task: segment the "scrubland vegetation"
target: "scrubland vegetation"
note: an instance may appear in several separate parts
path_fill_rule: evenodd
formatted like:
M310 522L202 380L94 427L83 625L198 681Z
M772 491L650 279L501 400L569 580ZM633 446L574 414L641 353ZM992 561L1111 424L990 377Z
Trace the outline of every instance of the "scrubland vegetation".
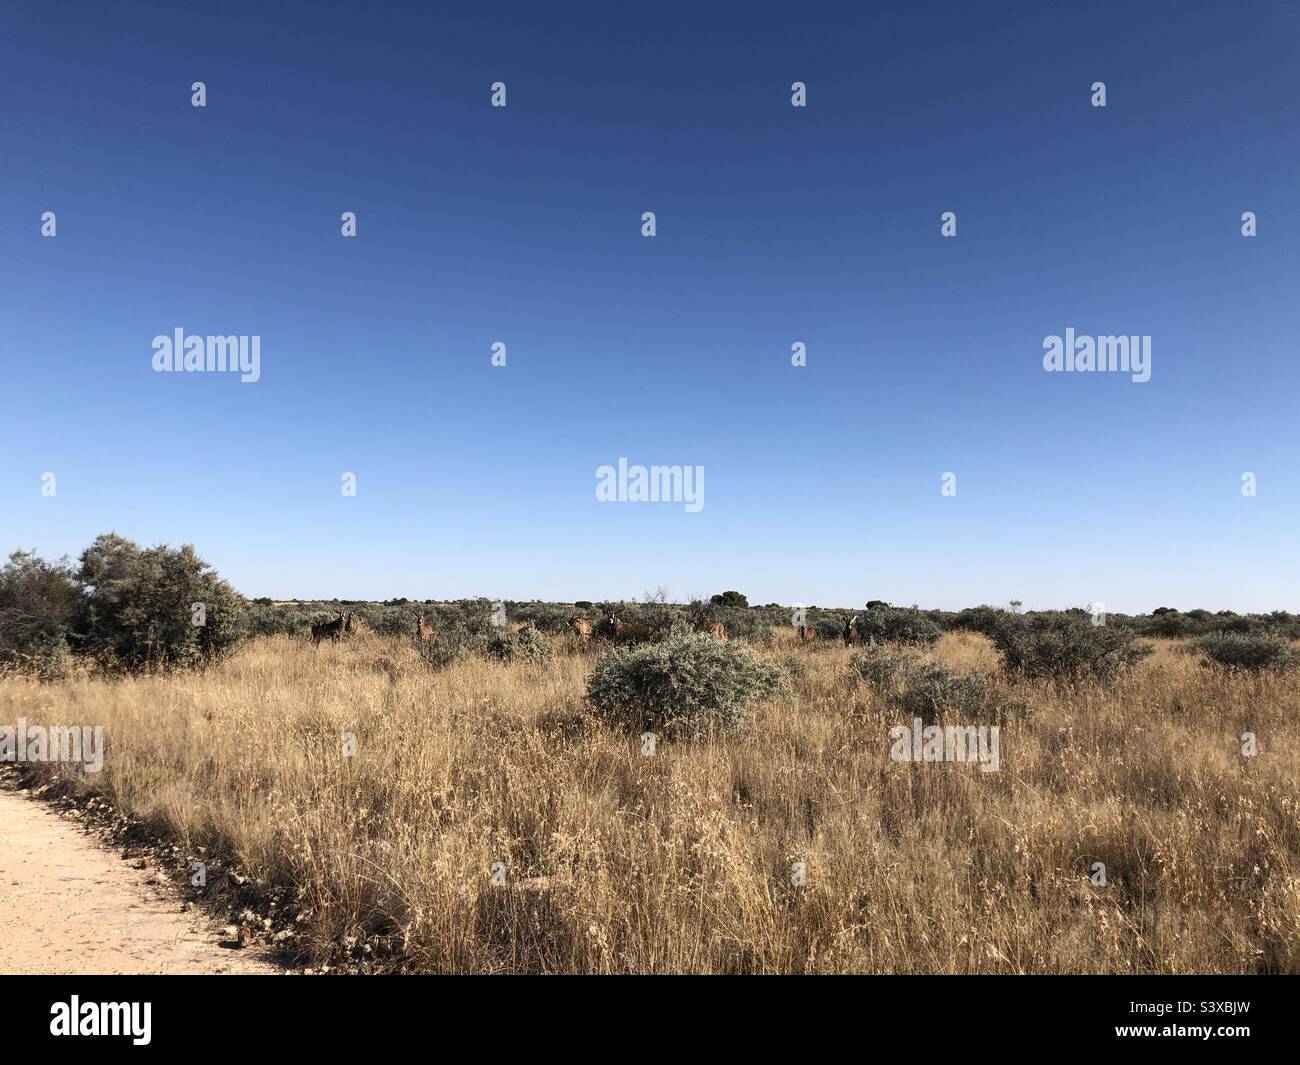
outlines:
M222 897L222 870L238 871L240 906L262 900L273 938L309 965L424 972L761 973L890 972L1300 972L1300 695L1288 616L1203 631L1195 644L1148 632L1153 619L1116 619L1095 627L1083 611L1026 615L985 607L948 615L875 606L856 610L861 647L836 641L848 611L809 611L827 638L798 645L787 607L649 602L617 608L659 636L618 650L564 631L574 604L508 604L509 627L489 625L489 603L350 605L366 624L337 645L311 646L304 627L344 605L245 603L230 593L220 642L152 617L181 607L188 627L193 594L227 590L195 557L148 554L122 542L97 553L98 567L53 567L21 555L0 576L0 626L9 674L0 683L0 722L103 723L109 740L105 771L92 777L69 765L44 767L64 788L91 790L179 844L176 878L199 857L213 870L207 897ZM889 728L909 719L999 724L1001 769L986 774L970 764L891 762ZM420 645L411 632L417 611L434 622L438 638ZM722 619L733 638L723 643L689 626ZM48 669L36 649L61 638L59 669Z

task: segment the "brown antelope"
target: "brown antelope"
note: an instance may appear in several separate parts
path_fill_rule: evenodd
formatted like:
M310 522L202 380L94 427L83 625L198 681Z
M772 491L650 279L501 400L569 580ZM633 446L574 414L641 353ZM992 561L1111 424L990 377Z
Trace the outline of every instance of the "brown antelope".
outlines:
M604 631L615 644L622 642L632 642L653 639L655 635L654 631L649 627L644 625L626 622L609 613L604 622Z
M577 639L584 642L588 641L592 635L593 627L591 620L583 616L578 615L570 618L569 627Z
M420 614L417 619L416 633L415 634L418 641L422 643L427 642L432 638L433 630L431 626L426 622L424 614Z
M859 638L855 625L858 615L853 615L850 619L845 622L843 633L843 641L846 646L857 645Z
M798 627L798 640L802 643L809 643L817 640L817 633L814 627L802 625Z
M328 622L321 622L312 624L312 640L315 645L319 645L322 639L328 638L335 643L339 642L347 622L347 615L341 611L335 620Z

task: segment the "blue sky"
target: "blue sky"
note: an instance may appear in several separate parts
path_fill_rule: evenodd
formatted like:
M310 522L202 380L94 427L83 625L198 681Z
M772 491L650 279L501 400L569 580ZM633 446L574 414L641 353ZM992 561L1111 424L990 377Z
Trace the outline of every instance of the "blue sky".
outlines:
M0 501L0 546L72 554L110 528L145 543L191 543L245 594L279 597L604 599L666 585L678 597L738 588L755 600L850 606L871 598L949 608L1020 598L1029 607L1300 609L1297 397L1300 8L1292 4L799 4L198 5L8 3L0 7ZM261 380L152 372L152 338L175 330L261 336ZM1044 373L1042 339L1065 331L1152 336L1152 377ZM704 466L705 507L596 502L596 468L618 461ZM341 212L357 212L358 237L340 236ZM807 83L808 107L791 107L791 82ZM492 82L506 82L508 107L490 107ZM1257 213L1259 236L1241 236L1241 212ZM1107 83L1107 107L1090 107L1092 82ZM957 237L940 237L942 212L957 213ZM641 212L656 212L658 235L641 237ZM206 82L207 108L190 106L193 81ZM43 211L57 213L57 237L40 236ZM489 365L492 342L507 343L506 367ZM808 366L789 365L794 341L807 344ZM957 495L940 495L942 473L956 473ZM57 495L41 496L42 473L56 473ZM357 474L356 497L340 493L343 472ZM1257 475L1258 495L1242 497L1244 471Z

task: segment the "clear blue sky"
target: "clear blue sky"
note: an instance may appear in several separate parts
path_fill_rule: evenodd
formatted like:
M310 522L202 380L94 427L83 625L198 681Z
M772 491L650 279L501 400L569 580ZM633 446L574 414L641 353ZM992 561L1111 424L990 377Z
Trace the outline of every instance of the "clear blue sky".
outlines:
M1029 607L1300 609L1297 338L1300 334L1300 6L1270 3L747 4L233 5L6 1L0 8L0 343L5 391L0 436L0 546L72 554L110 528L142 542L191 543L247 596L617 598L665 584L679 597L737 587L753 600L854 605L871 598L949 608L1020 598ZM261 381L151 371L152 338L175 330L261 336ZM1043 372L1043 337L1065 331L1151 335L1153 379ZM596 502L595 469L618 460L705 467L705 508ZM957 212L958 237L940 238L942 212ZM341 212L357 212L359 236L340 236ZM491 108L489 85L507 83L508 107ZM57 212L57 237L40 236L41 212ZM658 236L641 237L641 212L657 212ZM794 80L807 82L808 107L789 105ZM1245 210L1258 213L1259 236L1239 235ZM189 105L193 81L207 83L207 108ZM792 342L808 344L808 366L790 366ZM488 364L496 340L509 346L505 369ZM1096 80L1107 83L1107 108L1089 106ZM1258 496L1241 496L1242 472L1257 474ZM344 471L358 475L355 499L339 492ZM944 471L957 474L957 496L939 494ZM57 496L40 495L45 471L57 474Z

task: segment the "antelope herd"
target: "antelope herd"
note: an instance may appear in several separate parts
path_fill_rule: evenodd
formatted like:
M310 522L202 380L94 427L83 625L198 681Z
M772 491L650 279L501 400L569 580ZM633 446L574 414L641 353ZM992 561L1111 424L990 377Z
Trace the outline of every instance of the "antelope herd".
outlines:
M625 621L609 612L597 626L591 619L582 615L576 615L569 620L569 628L579 642L589 642L595 634L615 643L628 643L652 639L661 634L656 629L646 625ZM696 630L707 633L720 640L727 640L726 626L719 622L701 622L696 624Z
M855 625L859 615L855 614L844 622L841 632L841 638L845 646L853 646L859 644L859 635ZM797 630L797 638L800 643L810 643L816 641L818 637L816 629L808 625L798 625Z
M569 619L568 628L578 642L587 643L597 636L615 644L651 640L660 634L649 625L625 621L610 612L597 624L591 618L578 614ZM311 639L315 646L325 639L338 644L344 634L357 634L361 629L362 623L352 611L342 611L332 620L311 623ZM856 614L844 621L840 637L847 647L859 644L859 635L856 625L858 618ZM695 629L724 641L728 638L724 623L701 620L694 624ZM423 614L416 615L414 636L418 643L427 643L433 638L434 630ZM798 643L809 644L819 637L815 628L807 624L796 627Z
M331 621L312 622L310 626L313 645L319 645L322 640L327 639L334 643L339 643L343 634L353 635L361 631L362 622L352 611L341 611L336 618ZM426 622L424 614L419 614L416 620L415 638L423 644L432 638L434 629Z

